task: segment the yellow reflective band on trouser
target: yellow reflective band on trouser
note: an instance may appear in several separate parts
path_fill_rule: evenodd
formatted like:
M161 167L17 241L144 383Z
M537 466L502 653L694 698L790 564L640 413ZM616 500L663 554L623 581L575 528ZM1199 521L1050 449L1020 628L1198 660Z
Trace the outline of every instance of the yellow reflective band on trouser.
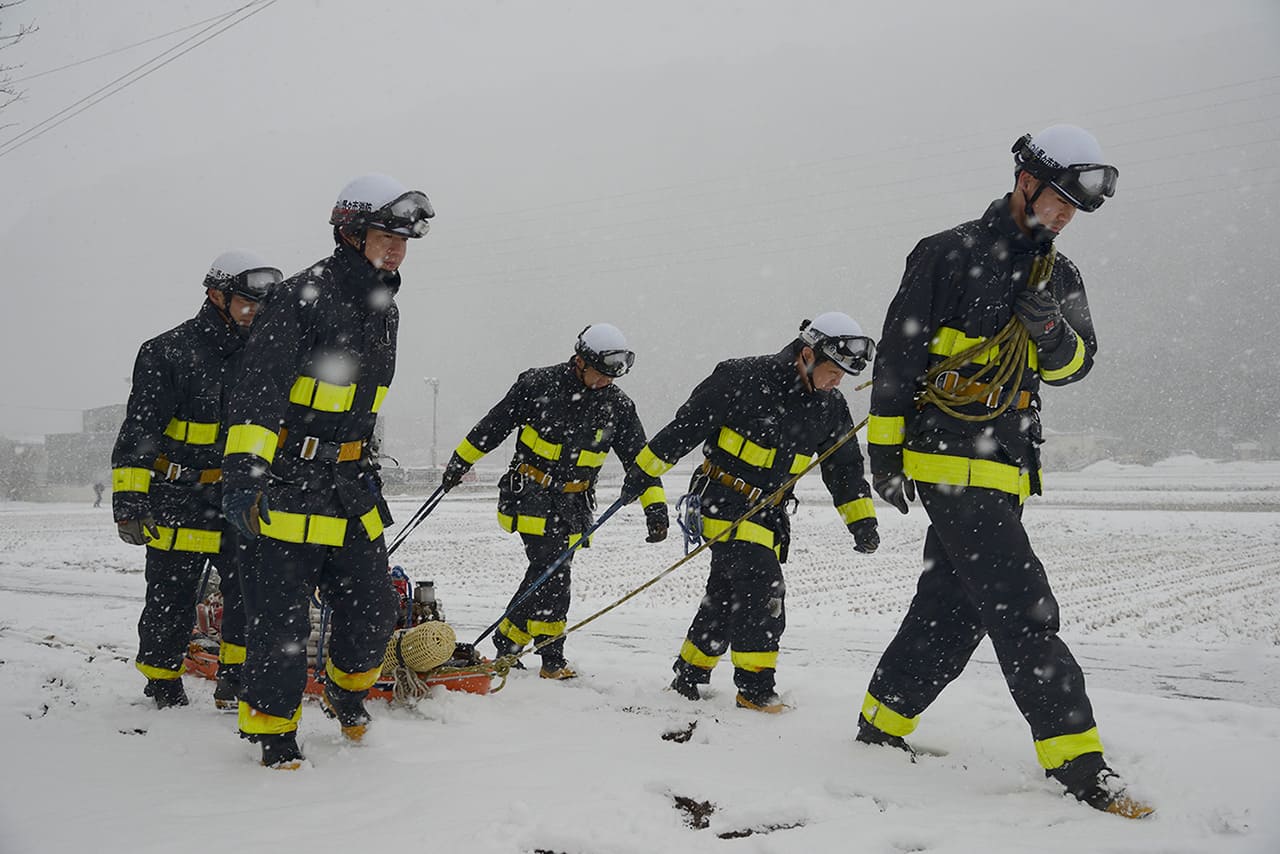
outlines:
M535 637L548 636L558 636L563 634L567 624L567 620L553 621L546 621L528 620L526 624L527 631L530 635Z
M789 473L793 475L799 474L805 471L808 467L813 455L797 453L794 457L790 469Z
M193 445L210 445L216 442L220 425L216 422L212 423L190 422L172 417L164 432L164 436Z
M375 540L384 532L384 526L379 509L375 507L359 517L368 535L370 542Z
M376 390L374 400L371 407L371 412L376 413L379 411L389 390L388 386L379 385Z
M356 384L340 386L306 376L299 376L292 387L289 396L289 402L325 412L345 412L352 408L356 391Z
M646 508L652 504L665 503L666 497L664 488L660 486L654 486L645 490L641 495L639 500L642 507Z
M717 445L732 455L755 467L762 468L771 468L776 456L776 449L763 447L751 441L741 434L724 425L720 431L717 441Z
M277 717L254 709L242 700L238 706L238 726L240 731L252 735L281 734L296 731L301 715L302 708L301 703L290 718Z
M1086 351L1083 339L1077 335L1077 343L1073 358L1064 366L1057 369L1046 369L1040 372L1043 380L1052 381L1063 379L1072 375L1082 367L1085 360Z
M270 510L271 523L261 522L261 534L280 541L336 547L344 546L349 520L345 518L318 514L304 514ZM358 518L371 542L383 534L384 527L379 510L375 507Z
M246 661L247 651L245 646L222 641L219 648L219 663L229 665L237 665L242 664Z
M508 532L512 532L540 536L544 536L547 519L543 517L520 515L512 516L497 512L498 520L501 527Z
M466 463L473 465L487 453L481 450L464 438L454 452Z
M693 666L703 669L710 670L714 668L721 657L706 654L691 641L685 638L679 654L680 659Z
M735 668L753 672L758 672L768 669L776 669L778 651L762 652L741 652L735 649L731 651L731 661Z
M920 717L906 718L886 706L872 695L867 692L861 711L861 716L870 724L888 735L902 737L914 732Z
M137 492L148 493L152 477L151 470L142 468L123 467L112 470L112 484L113 492Z
M603 465L608 455L607 451L601 452L586 450L581 450L578 455L576 463L580 467L598 468Z
M348 673L335 665L332 658L327 658L325 668L327 677L335 684L348 691L357 692L367 691L376 683L381 673L381 661L373 669L352 673Z
M743 522L725 539L720 536L731 527L732 522L715 519L704 516L702 522L702 530L704 538L710 541L725 542L735 540L742 540L760 545L770 549L779 555L779 549L775 544L775 536L771 530L748 520Z
M639 453L634 462L646 473L653 477L660 477L673 467L675 463L669 463L656 456L650 449L647 444Z
M259 425L249 424L235 424L228 429L225 454L247 453L255 455L270 463L273 459L279 442L277 433Z
M1043 768L1048 769L1056 768L1071 760L1088 753L1104 751L1096 726L1082 733L1058 736L1047 739L1036 741L1035 746L1037 757Z
M524 425L521 430L519 440L539 456L552 461L557 460L561 457L564 445L543 440L537 430L530 425Z
M888 417L884 416L870 415L868 419L868 425L867 440L868 444L885 445L899 445L903 443L905 432L905 416Z
M157 526L160 536L152 539L144 527L144 535L147 540L147 546L164 551L172 551L202 553L218 553L221 548L221 531L213 531L180 527L176 528Z
M1030 494L1030 473L1010 464L948 455L925 453L903 449L903 466L905 475L914 480L929 483L992 489L1018 496L1021 504Z
M159 680L164 681L178 679L185 670L185 665L180 665L177 670L152 666L139 662L135 662L135 668L150 680Z
M837 509L845 525L867 518L875 518L875 512L872 499L868 497L858 499L839 505Z
M532 636L519 628L508 619L504 618L499 625L498 632L521 647L532 641Z

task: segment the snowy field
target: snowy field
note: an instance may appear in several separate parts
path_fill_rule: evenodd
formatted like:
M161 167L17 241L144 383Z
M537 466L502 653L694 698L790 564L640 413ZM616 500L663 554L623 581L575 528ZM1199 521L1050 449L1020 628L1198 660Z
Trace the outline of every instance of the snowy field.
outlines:
M376 723L365 744L351 747L308 700L300 732L309 763L298 773L269 772L256 765L257 748L235 738L235 718L213 710L211 683L187 678L192 707L157 712L141 694L143 679L131 666L143 593L142 552L116 540L108 511L77 505L0 504L0 853L413 851L610 853L690 852L1280 852L1280 462L1217 464L1180 458L1148 468L1102 465L1049 479L1050 496L1029 503L1026 522L1062 605L1064 635L1084 667L1109 760L1160 812L1142 823L1097 813L1063 796L1038 768L1027 729L1009 697L989 645L925 715L913 741L932 752L913 765L903 753L854 744L855 719L872 668L912 594L926 519L918 504L906 518L880 505L882 546L875 556L858 555L815 478L804 486L787 573L788 615L777 684L795 711L775 718L737 710L727 661L716 671L710 698L694 705L665 690L673 658L702 591L707 561L701 557L569 639L568 656L585 675L573 683L550 683L524 671L491 697L439 692L410 709L371 704ZM450 622L465 641L497 617L524 569L519 541L496 528L492 495L450 496L395 557L415 579L433 578ZM608 523L575 562L572 619L581 619L659 572L682 554L677 530L665 544L646 545L640 510L630 507ZM697 823L676 803L707 802ZM400 499L392 509L406 520L418 502Z

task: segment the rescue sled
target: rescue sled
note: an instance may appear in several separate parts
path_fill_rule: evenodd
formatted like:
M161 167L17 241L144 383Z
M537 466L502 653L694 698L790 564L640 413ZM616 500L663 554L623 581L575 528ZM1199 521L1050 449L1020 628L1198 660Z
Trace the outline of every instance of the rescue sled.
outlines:
M497 688L492 687L492 677L500 673L470 645L453 642L452 656L429 669L418 671L406 666L406 658L400 649L400 639L413 637L412 630L421 626L437 642L446 634L451 639L453 634L444 621L440 604L436 601L432 581L413 583L399 566L389 569L389 581L396 591L400 604L395 633L388 648L381 676L369 692L369 697L389 700L425 695L427 688L438 685L450 690L479 694L495 692L505 684L505 675ZM186 673L216 680L220 645L223 604L215 572L210 569L203 586L205 593L196 604L196 619L185 662ZM313 597L310 612L312 630L307 643L308 671L305 693L319 696L323 693L325 677L325 649L329 634L328 611ZM433 660L438 661L447 656L447 652Z

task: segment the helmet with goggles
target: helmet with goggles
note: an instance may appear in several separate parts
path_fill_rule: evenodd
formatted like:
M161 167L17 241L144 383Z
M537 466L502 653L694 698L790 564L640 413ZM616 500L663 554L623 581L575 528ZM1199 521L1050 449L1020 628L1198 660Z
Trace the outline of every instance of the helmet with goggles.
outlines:
M1016 141L1012 149L1015 162L1015 176L1024 170L1053 189L1077 209L1087 212L1096 211L1115 191L1119 170L1104 163L1102 151L1095 137L1087 131L1076 126L1063 124L1051 126L1034 135L1026 134Z
M262 257L251 251L238 249L222 253L214 261L204 281L204 287L236 295L255 302L264 299L283 279L282 272L277 268L270 266Z
M354 179L343 188L335 202L329 223L344 231L363 233L365 229L372 228L410 238L423 237L429 230L429 221L435 214L428 197L420 191L409 190L393 178L380 174L369 174Z
M819 359L832 361L847 374L857 375L874 359L875 341L864 335L859 325L847 314L832 311L821 314L811 321L806 319L800 325L799 341L812 349Z
M626 374L634 364L635 354L628 348L624 335L617 327L607 323L597 323L585 327L578 337L574 350L577 355L582 358L586 365L611 378L617 378Z

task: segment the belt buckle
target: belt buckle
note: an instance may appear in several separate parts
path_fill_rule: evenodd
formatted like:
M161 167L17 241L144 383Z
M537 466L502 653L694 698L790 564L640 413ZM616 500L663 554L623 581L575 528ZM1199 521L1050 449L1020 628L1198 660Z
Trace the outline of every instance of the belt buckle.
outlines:
M985 403L986 406L991 409L995 409L999 407L999 401L1002 390L1002 386L989 386L990 390L987 396Z
M747 494L748 490L748 486L744 480L740 477L734 477L732 482L730 485L732 489L742 494Z
M552 483L552 478L550 474L543 471L537 481L542 488L549 488Z
M749 501L753 503L759 500L762 493L761 487L752 487L749 492L746 493Z
M950 370L941 372L935 377L934 384L936 387L944 391L950 391L947 387L947 377L953 377L952 389L958 387L960 382L960 375L958 370Z
M175 481L181 476L182 470L182 466L174 462L170 462L168 465L165 476L168 481Z
M319 437L311 436L306 436L303 440L299 455L302 460L314 460L318 451L320 443Z

